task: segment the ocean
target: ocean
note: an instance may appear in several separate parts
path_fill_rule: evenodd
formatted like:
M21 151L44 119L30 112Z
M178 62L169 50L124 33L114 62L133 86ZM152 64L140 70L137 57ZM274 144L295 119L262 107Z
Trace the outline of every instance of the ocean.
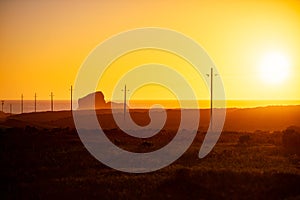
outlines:
M300 105L300 100L226 100L226 108L251 108L255 107L276 106ZM128 104L130 108L135 108L146 109L150 108L154 104L160 104L167 108L178 108L179 106L178 102L173 100L162 100L158 101L148 100L130 100ZM10 113L17 114L21 113L21 100L4 100L3 109L4 113ZM70 110L71 108L70 104L70 100L54 100L53 105L54 111ZM38 112L51 111L51 100L37 100L36 111ZM23 100L23 113L29 113L35 111L34 106L34 100ZM199 100L198 103L200 106L200 108L210 108L210 101L206 100ZM218 108L223 106L217 102L219 101L214 101L214 107ZM73 101L73 109L77 109L78 105L77 106L77 101ZM2 105L0 100L0 109L2 112Z
M21 113L21 100L4 100L3 108L3 112L8 113L18 114ZM54 100L53 103L53 110L55 111L70 110L70 100ZM39 112L47 111L51 111L51 101L49 100L37 100L36 105L36 111ZM34 112L35 110L35 105L34 100L24 100L23 103L23 113L27 113ZM2 112L2 102L0 102L0 108ZM75 103L75 108L76 110L77 104L78 103L74 102L73 107Z

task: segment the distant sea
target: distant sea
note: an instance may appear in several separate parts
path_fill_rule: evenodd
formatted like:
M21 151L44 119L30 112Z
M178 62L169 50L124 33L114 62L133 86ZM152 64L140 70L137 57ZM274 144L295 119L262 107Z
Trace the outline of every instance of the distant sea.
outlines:
M279 106L296 105L300 105L300 100L226 100L226 108L249 108L271 106ZM128 103L130 108L137 108L144 109L150 108L154 104L160 104L167 108L178 108L178 101L163 100L159 101L145 100L132 100ZM3 111L10 114L10 104L12 109L12 113L17 114L21 113L21 100L4 100ZM70 100L54 100L54 111L70 110ZM40 112L47 111L51 111L51 102L48 100L37 100L36 112ZM23 100L23 112L25 113L34 112L34 100ZM201 100L197 102L200 106L200 108L210 108L210 101L206 100ZM223 107L217 102L219 101L214 101L214 107L218 108L219 107ZM77 102L73 101L73 110L78 108ZM0 109L2 112L2 106L0 101ZM188 101L184 101L189 105Z
M276 106L299 105L300 105L300 100L226 100L226 103L216 100L213 103L213 107L216 108L225 108L223 107L232 108L252 108L257 107ZM141 100L137 101L133 101L129 101L129 107L140 108L148 108L152 106L154 104L160 104L167 108L176 108L180 107L178 102L176 101L167 101L169 100L158 101L144 100L146 101ZM198 103L199 107L204 109L206 108L210 108L210 101L208 100L199 100ZM188 105L192 105L189 100L184 100L184 104L188 106L185 108L190 108L192 107Z
M17 114L21 113L21 101L19 100L4 100L3 111L6 113L10 113L10 106L12 109L12 113ZM70 100L55 100L54 99L53 104L54 111L70 110ZM49 100L37 100L36 105L36 111L39 112L47 111L51 111L51 101ZM34 100L24 100L23 103L23 113L28 113L33 112L35 111L35 107ZM0 101L0 109L2 112L2 106ZM77 107L77 103L76 102L76 106L75 109ZM75 103L74 101L73 105L74 107L74 103Z

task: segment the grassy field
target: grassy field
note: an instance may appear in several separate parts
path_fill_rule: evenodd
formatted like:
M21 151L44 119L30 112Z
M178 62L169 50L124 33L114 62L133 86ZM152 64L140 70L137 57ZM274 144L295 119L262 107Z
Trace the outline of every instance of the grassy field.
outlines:
M223 132L219 141L211 153L202 160L197 157L205 132L199 132L193 144L183 156L171 165L158 171L145 174L132 174L120 172L107 167L92 157L84 147L77 135L76 130L72 128L37 128L30 126L20 128L13 128L1 129L0 137L1 181L1 199L52 199L56 198L73 199L201 199L300 199L300 160L298 155L288 152L282 145L282 132L280 131L270 133L261 131L251 132ZM167 141L174 133L164 130L166 138L158 141L154 138L147 140L147 146L144 140L136 140L134 144L124 141L122 134L115 134L119 130L109 130L105 132L113 142L117 142L122 148L138 151L150 151L157 148Z

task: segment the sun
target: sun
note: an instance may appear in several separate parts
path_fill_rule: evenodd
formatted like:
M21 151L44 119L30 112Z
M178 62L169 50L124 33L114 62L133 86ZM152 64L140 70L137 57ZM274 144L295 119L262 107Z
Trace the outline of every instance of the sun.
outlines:
M290 74L290 63L288 58L284 53L278 52L272 52L267 54L266 54L261 61L260 66L260 76L263 81L264 82L270 84L280 84L287 80Z

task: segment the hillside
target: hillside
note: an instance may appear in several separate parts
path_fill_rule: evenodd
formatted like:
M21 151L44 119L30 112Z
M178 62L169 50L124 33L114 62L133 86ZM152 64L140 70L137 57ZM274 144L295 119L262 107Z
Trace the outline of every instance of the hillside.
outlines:
M300 126L300 106L268 106L270 107L265 107L241 109L227 109L227 113L224 128L227 131L254 131L258 130L265 131L279 131L293 125L296 126ZM44 127L67 127L74 128L74 124L71 111L58 111L56 112L49 112L27 113L10 116L2 113L2 121L0 121L0 125L11 127L17 127L34 126L43 128ZM98 119L103 129L112 129L117 127L114 121L110 109L106 109L104 110L97 110ZM131 109L130 112L134 121L140 125L147 125L150 121L148 110L135 110ZM168 116L166 124L164 128L167 129L176 129L180 120L180 110L167 110L167 116ZM199 130L206 130L209 122L209 109L204 109L200 111L200 116ZM90 113L86 111L75 111L82 113L88 120Z

